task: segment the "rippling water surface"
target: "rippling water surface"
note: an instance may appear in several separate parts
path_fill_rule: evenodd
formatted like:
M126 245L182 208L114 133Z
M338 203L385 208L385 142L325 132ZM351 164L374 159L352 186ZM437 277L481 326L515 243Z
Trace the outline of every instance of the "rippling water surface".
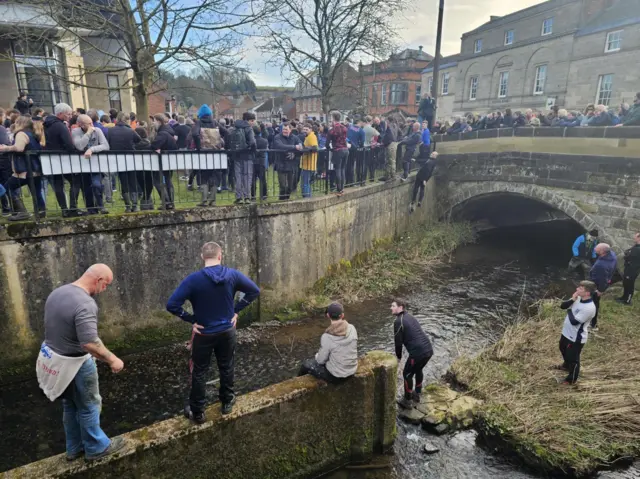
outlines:
M459 354L474 354L497 339L505 322L551 289L555 294L572 289L572 279L566 276L567 251L577 233L570 224L495 232L484 235L477 244L461 247L435 276L402 293L408 300L415 315L433 340L435 352L425 371L427 382L439 379ZM124 357L126 367L122 374L114 375L101 366L100 386L104 406L101 422L109 435L119 434L180 413L185 395L187 352L183 344L178 344ZM399 422L397 439L389 467L365 473L344 470L331 475L332 479L349 478L457 478L516 479L538 477L489 453L476 444L476 432L467 431L444 437L429 436L418 427ZM5 470L64 451L61 404L48 402L39 391L35 380L3 386L0 393L0 470ZM283 327L261 328L258 332L242 329L236 357L236 378L238 390L243 393L289 378L296 373L300 360L316 353L320 336L327 325L323 319L313 319ZM358 329L360 354L375 349L393 351L392 319L388 309L390 298L380 298L346 308L346 317ZM601 474L606 479L640 479L640 470L633 469ZM431 457L419 452L427 439L442 449ZM211 400L215 400L216 388L212 384L208 391Z

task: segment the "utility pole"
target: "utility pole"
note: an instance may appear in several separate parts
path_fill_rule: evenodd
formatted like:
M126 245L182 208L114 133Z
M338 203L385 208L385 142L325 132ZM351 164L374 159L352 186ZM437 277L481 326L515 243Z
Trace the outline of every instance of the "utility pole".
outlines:
M437 117L437 108L438 88L439 68L441 52L442 29L444 8L444 0L439 0L439 8L436 43L436 48L435 57L433 63L433 73L432 92L430 92L434 101L434 121Z

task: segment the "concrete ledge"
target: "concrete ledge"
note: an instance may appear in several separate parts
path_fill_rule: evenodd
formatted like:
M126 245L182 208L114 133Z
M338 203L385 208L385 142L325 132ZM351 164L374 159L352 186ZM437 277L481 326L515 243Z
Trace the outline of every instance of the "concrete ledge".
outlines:
M433 135L432 142L450 142L454 141L512 137L519 137L568 138L584 138L607 139L636 139L640 138L640 127L634 126L628 127L532 127L504 128L484 130L478 130L470 132L451 135Z
M350 462L367 460L375 452L383 452L391 446L395 438L396 410L395 402L397 362L393 354L374 351L361 358L356 376L338 386L328 385L309 376L292 379L240 397L232 414L222 417L217 403L207 410L208 422L196 427L184 418L177 417L123 435L128 444L122 453L88 464L82 459L69 464L62 454L5 472L0 477L4 479L31 478L207 478L225 479L270 478L302 478L321 473Z

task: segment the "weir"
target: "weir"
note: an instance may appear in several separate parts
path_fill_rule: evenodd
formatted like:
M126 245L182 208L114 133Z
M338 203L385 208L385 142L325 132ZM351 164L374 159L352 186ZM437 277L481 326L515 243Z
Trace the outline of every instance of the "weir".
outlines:
M338 385L328 385L309 376L291 379L239 397L233 413L221 417L218 403L207 410L208 423L196 426L184 418L176 417L124 434L127 445L122 452L90 464L81 460L69 463L62 454L2 473L1 479L42 478L179 478L214 477L218 479L277 478L305 478L326 472L351 462L366 461L376 453L388 451L393 444L396 433L396 391L397 361L392 354L373 351L360 358L357 375Z

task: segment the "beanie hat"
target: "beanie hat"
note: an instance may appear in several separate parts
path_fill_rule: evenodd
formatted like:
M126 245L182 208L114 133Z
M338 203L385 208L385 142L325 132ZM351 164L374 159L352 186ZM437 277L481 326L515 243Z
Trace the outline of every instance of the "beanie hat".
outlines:
M207 104L203 104L199 109L197 114L198 118L202 118L204 116L213 116L213 113L211 109Z

